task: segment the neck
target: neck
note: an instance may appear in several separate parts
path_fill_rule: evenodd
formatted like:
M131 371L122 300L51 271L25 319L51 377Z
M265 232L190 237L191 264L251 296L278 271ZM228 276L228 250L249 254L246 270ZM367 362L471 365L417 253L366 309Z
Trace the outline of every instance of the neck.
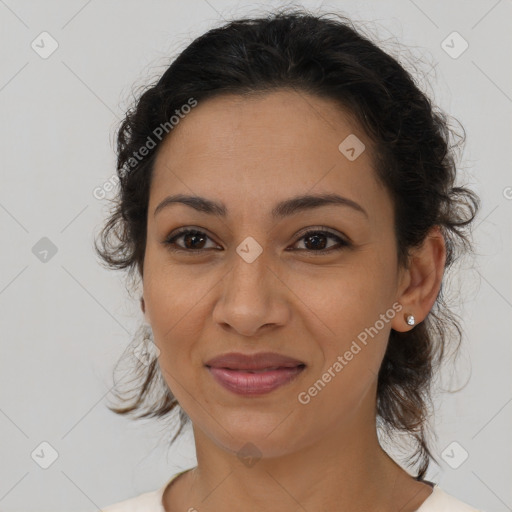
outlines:
M236 452L215 443L194 425L194 435L198 465L190 471L175 500L185 510L200 510L206 512L238 508L248 512L271 508L286 512L296 511L298 506L310 512L325 510L376 510L388 511L399 509L403 512L414 511L431 494L431 488L425 484L418 482L390 458L380 446L375 426L375 415L371 422L359 413L352 420L329 432L322 432L321 438L296 450L274 457L262 457L251 462L241 461ZM375 414L372 406L370 413Z

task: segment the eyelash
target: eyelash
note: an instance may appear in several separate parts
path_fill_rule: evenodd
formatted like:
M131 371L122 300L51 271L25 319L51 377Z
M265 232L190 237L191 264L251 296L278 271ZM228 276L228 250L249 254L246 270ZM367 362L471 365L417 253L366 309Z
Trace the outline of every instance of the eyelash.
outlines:
M298 241L314 234L319 234L334 239L339 243L339 247L331 247L327 249L316 250L306 249L295 249L297 250L315 254L316 253L323 254L330 253L334 251L338 251L351 246L351 243L328 231L324 231L325 227L322 227L308 231L301 236ZM183 248L176 245L175 241L182 236L190 234L193 235L201 235L207 238L211 238L205 233L196 229L182 228L180 230L162 242L170 250L174 252L179 252L196 253L200 254L211 249L198 249L196 250Z

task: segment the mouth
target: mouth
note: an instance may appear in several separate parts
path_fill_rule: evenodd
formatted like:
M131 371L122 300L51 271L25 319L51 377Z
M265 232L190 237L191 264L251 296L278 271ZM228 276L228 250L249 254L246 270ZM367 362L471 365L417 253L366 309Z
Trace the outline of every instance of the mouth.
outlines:
M300 365L306 365L303 361L281 354L270 352L262 352L250 354L232 352L230 353L222 354L206 361L205 365L210 367L221 368L232 370L261 371L270 370L274 369L296 367Z
M248 354L231 352L217 356L207 361L205 366L216 382L221 385L224 389L236 394L245 396L266 394L288 384L304 371L306 364L302 361L285 355L272 352L263 352Z
M295 380L304 370L306 365L302 363L294 366L278 366L256 369L249 369L222 367L214 367L206 365L206 367L217 383L227 390L238 395L251 396L267 394Z
M278 366L259 369L242 368L222 367L216 367L216 368L234 371L249 373L261 373L278 370L294 368L305 367L305 364L302 364L294 366ZM211 366L205 365L209 368L213 368Z

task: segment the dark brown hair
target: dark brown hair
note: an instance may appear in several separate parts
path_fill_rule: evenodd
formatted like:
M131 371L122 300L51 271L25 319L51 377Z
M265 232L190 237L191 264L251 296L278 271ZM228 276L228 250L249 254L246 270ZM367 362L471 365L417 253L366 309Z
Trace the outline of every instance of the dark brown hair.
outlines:
M239 19L208 31L193 41L170 65L156 83L146 89L127 113L117 133L117 170L120 188L114 207L94 246L107 268L128 270L129 276L141 279L143 275L148 201L154 160L161 142L155 135L155 128L165 126L172 137L169 119L193 98L199 103L219 95L233 94L244 96L289 88L331 100L357 119L372 143L376 176L390 192L394 202L396 243L399 264L407 267L410 250L421 245L431 227L439 226L445 239L447 254L445 271L463 254L472 248L469 230L479 208L479 199L470 189L456 185L455 150L463 144L466 135L459 135L450 127L448 116L433 105L401 64L357 30L349 19L336 14L315 15L299 9L285 10L257 18ZM433 375L444 356L450 330L460 342L462 331L456 315L447 308L442 288L426 319L407 332L391 331L387 350L378 376L377 419L386 434L405 433L411 436L417 447L409 459L420 463L417 479L424 477L432 457L428 441ZM149 365L137 363L136 374L142 380L129 406L110 409L121 415L140 410L139 418L165 416L178 405L162 377L155 357ZM134 158L142 147L148 147L148 136L155 144L144 158ZM171 443L189 419L179 406L180 427ZM151 395L156 388L160 397Z

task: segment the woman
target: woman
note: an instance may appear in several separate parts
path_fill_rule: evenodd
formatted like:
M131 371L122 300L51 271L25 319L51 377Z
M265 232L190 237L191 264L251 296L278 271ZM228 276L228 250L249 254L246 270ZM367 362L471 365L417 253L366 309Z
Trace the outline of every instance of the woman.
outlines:
M472 190L455 185L456 170L446 115L435 109L400 64L359 33L348 19L284 11L257 19L241 19L212 30L192 42L169 67L157 83L145 91L123 121L118 134L119 198L95 248L109 268L126 269L142 283L141 309L150 328L138 369L144 379L133 404L111 409L122 415L140 410L140 417L162 417L178 410L182 427L192 421L198 466L174 475L162 488L102 509L108 512L134 511L325 510L427 512L476 510L424 479L431 457L428 436L431 380L446 350L448 328L458 325L443 301L442 284L445 271L470 244L468 232L480 202ZM404 469L382 449L378 434L408 433L416 445L409 461L418 464L416 477ZM154 388L162 394L155 403Z

